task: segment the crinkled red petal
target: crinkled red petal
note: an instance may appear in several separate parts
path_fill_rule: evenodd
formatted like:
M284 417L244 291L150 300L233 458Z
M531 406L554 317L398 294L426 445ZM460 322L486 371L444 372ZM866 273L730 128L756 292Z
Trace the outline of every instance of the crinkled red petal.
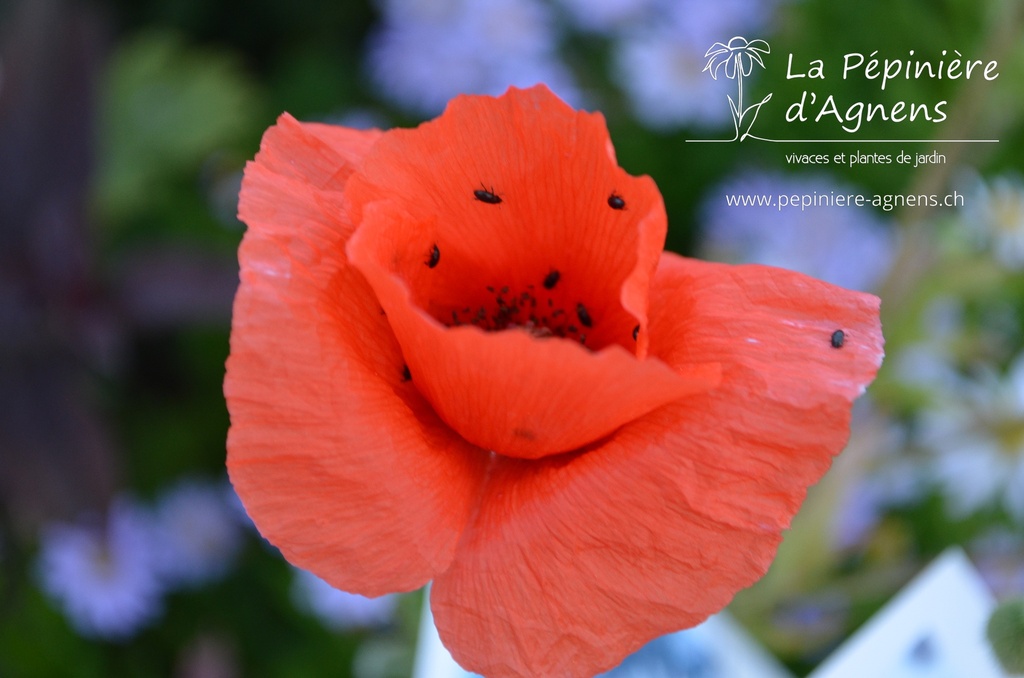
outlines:
M385 309L418 388L442 418L467 440L505 455L533 458L574 450L663 405L715 385L718 367L700 359L673 369L656 360L644 360L647 343L647 290L664 239L665 215L658 191L649 177L633 178L616 166L602 117L572 110L543 87L524 91L512 90L502 98L459 97L439 119L415 129L392 131L373 149L345 193L359 228L348 245L349 257L368 279Z
M246 169L239 214L249 227L239 252L242 280L235 303L225 390L231 421L228 443L228 468L233 484L255 525L292 563L312 571L339 588L371 595L419 587L449 565L457 542L475 504L488 456L449 430L405 376L403 357L372 290L344 258L345 240L353 229L341 197L345 182L380 133L341 131L284 118L266 134L259 156Z
M490 475L479 513L465 533L452 566L435 580L431 602L442 639L462 666L490 677L538 675L587 676L610 668L655 636L699 623L766 572L785 529L805 496L806 488L820 478L847 440L851 403L874 377L883 356L877 297L843 290L796 273L764 267L734 267L688 260L666 253L654 279L650 306L651 354L674 366L705 356L723 365L720 386L663 407L628 425L584 454L532 461L501 459ZM833 348L830 336L840 328L846 337L841 348Z

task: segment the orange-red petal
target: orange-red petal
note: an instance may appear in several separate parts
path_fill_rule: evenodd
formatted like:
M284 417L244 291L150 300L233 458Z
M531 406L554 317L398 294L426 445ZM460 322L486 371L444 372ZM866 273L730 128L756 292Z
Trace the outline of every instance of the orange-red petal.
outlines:
M675 365L704 355L723 364L719 387L668 405L621 429L594 449L578 455L527 462L503 458L491 472L479 512L467 530L451 568L436 578L431 601L442 639L463 666L491 677L531 675L585 676L610 668L653 637L699 623L764 574L809 484L816 483L847 439L851 402L872 379L883 357L877 298L839 289L795 273L762 267L731 267L688 260L665 254L653 282L650 312L653 355ZM843 328L846 340L838 350L829 341L834 330Z
M242 282L236 297L225 391L232 422L228 440L228 468L233 484L257 527L292 563L311 570L337 587L370 595L419 587L449 565L457 542L475 504L488 456L451 432L403 375L403 357L370 287L345 259L344 242L353 229L340 198L345 182L380 133L333 130L284 118L266 134L257 159L246 168L239 213L249 227L239 252Z
M616 165L602 117L572 110L543 87L524 91L512 90L502 98L460 97L439 119L414 130L393 130L373 148L345 193L359 228L348 244L348 255L369 281L385 309L418 388L442 418L470 442L506 455L533 458L574 450L667 403L715 385L718 367L699 358L674 370L657 360L642 360L647 348L647 290L664 239L665 215L659 194L649 177L632 178Z
M526 90L511 88L502 97L462 96L454 98L443 115L412 130L392 130L374 146L347 192L357 216L360 206L386 200L397 217L426 230L411 234L419 250L417 263L422 263L435 243L441 248L441 264L427 274L424 268L400 271L410 284L414 302L446 323L460 295L483 296L487 285L510 287L521 293L529 284L540 289L547 273L558 269L562 277L551 294L574 315L575 303L583 301L594 321L586 343L592 348L617 343L642 357L645 353L646 308L649 283L664 245L667 224L661 196L650 176L633 177L618 166L602 114L573 110L542 84ZM478 198L477 191L491 193L502 202L493 205ZM642 325L638 344L632 336L635 325ZM621 201L620 209L609 204L613 195Z
M536 458L579 448L658 407L695 392L706 390L718 382L718 365L695 361L672 368L658 360L639 360L616 344L594 354L572 341L541 339L520 331L485 332L474 326L446 328L410 302L408 288L385 267L397 251L400 256L409 253L399 221L383 218L376 224L375 204L364 210L361 226L350 242L349 254L374 289L396 335L417 387L441 417L466 439L482 447L510 456ZM364 238L370 226L377 226L374 239Z

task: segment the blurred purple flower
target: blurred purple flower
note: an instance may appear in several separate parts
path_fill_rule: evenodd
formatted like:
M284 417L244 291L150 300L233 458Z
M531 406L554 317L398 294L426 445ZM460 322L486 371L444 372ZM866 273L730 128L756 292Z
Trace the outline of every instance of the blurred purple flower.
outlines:
M629 97L633 113L642 124L657 130L668 130L685 125L700 127L716 127L731 119L725 98L731 90L724 81L713 80L702 73L703 62L696 46L680 40L665 31L655 31L651 33L640 32L622 39L615 45L613 78Z
M242 544L243 533L237 507L231 503L232 495L227 484L192 479L179 482L163 494L158 503L155 513L156 517L158 569L168 586L196 586L221 578L233 563Z
M734 263L758 263L792 269L846 288L867 291L874 290L887 273L895 255L895 239L892 232L866 207L846 206L788 207L727 205L726 196L831 195L858 193L857 189L837 183L824 175L794 176L778 173L747 171L714 187L704 201L702 214L705 239L702 251L707 258Z
M864 547L870 540L881 519L889 509L917 503L927 489L927 480L917 460L907 454L908 428L877 406L868 396L858 402L854 409L851 436L844 454L835 463L826 482L828 496L832 498L832 507L826 537L832 550L840 552Z
M292 587L292 599L297 608L316 617L327 627L337 631L384 626L390 623L394 616L398 598L398 594L389 594L374 599L336 589L326 582L308 571L296 569Z
M163 589L156 571L153 547L155 535L151 517L130 500L122 499L111 504L105 526L53 524L42 532L38 568L42 590L59 606L73 628L84 637L115 640L129 638L161 614Z
M557 55L557 33L554 20L547 6L534 0L483 0L471 3L467 0L450 0L441 4L412 0L390 0L383 3L384 17L382 25L370 38L366 65L371 78L383 96L408 109L426 115L438 114L451 98L461 93L500 94L512 85L523 87L542 82L571 103L579 98L570 73Z
M853 548L864 542L877 525L881 516L882 500L879 486L862 478L846 490L841 498L832 522L832 548L841 551Z
M846 630L850 614L851 602L846 593L835 589L827 589L821 592L782 600L773 612L769 622L774 633L793 651L797 651L805 655L813 655L834 644L841 638Z
M979 244L989 249L996 260L1010 270L1024 270L1024 180L1018 175L1006 175L987 180L977 179L969 191L963 212L963 223Z
M922 443L932 454L930 470L935 483L944 494L950 513L956 517L963 517L991 505L1000 504L1019 525L1024 525L1024 429L1024 355L1020 355L1002 376L990 370L972 378L962 378L957 386L939 393L934 404L924 410L921 417L920 436Z
M707 48L717 42L727 41L739 33L760 35L767 31L777 3L752 0L680 0L676 2L663 2L649 12L647 19L626 30L613 46L613 78L629 97L634 113L642 123L656 129L668 130L686 125L706 128L718 126L732 119L727 97L732 91L731 84L705 74Z
M956 367L956 344L962 343L965 330L965 301L949 294L940 294L927 301L922 312L920 325L925 334L920 341L902 346L889 362L891 371L902 384L917 388L928 394L938 394L958 387L961 379Z
M610 34L621 31L625 28L650 16L660 0L559 0L559 4L566 10L574 27L584 31L605 34Z

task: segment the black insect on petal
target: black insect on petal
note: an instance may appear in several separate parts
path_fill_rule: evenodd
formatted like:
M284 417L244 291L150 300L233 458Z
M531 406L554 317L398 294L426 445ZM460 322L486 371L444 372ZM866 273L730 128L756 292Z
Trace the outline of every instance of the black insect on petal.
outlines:
M430 268L436 267L439 262L440 256L440 252L437 244L435 243L432 247L428 260L424 263Z
M835 330L831 336L830 342L832 347L836 349L842 348L844 344L845 338L845 334L843 330Z
M478 189L474 191L474 195L475 199L488 204L498 204L502 202L502 198L493 192L493 188L491 189Z
M412 377L410 370L407 364L403 364L402 369L402 381L405 382L411 381Z
M639 333L640 329L640 325L636 325L633 330L632 335L635 342L638 338Z
M617 194L613 192L609 197L607 201L608 205L612 208L616 210L624 210L626 206L625 200Z
M592 327L592 320L586 308L582 303L578 303L576 309L579 320L581 324L585 327Z
M560 278L560 271L552 269L544 278L543 283L544 288L550 290L554 288L557 284Z

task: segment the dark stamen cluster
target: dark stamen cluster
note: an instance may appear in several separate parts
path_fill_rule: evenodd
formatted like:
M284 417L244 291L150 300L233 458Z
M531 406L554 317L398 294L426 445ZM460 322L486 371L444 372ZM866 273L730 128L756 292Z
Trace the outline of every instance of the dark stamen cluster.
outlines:
M488 286L484 289L494 296L493 303L473 307L469 306L451 311L451 322L445 321L448 326L474 325L489 331L499 331L509 329L523 329L538 337L558 337L574 339L585 345L588 337L573 321L573 316L558 305L552 297L539 291L531 283L523 292L515 293L507 286L500 287ZM591 327L593 322L584 309L582 317L579 313L584 304L577 304L576 313L585 327ZM582 322L584 316L588 322Z
M531 283L525 290L515 295L507 285L497 288L489 285L485 288L489 294L494 295L493 303L454 309L450 311L451 320L441 319L449 326L474 325L489 331L499 331L509 329L523 329L538 337L551 337L572 338L585 345L588 337L576 324L576 320L584 331L593 327L594 322L587 307L581 302L576 303L573 313L556 306L554 298L540 291L541 297ZM473 199L489 205L500 205L504 200L493 188L482 184L481 188L473 190ZM540 281L544 291L549 292L557 286L561 278L561 271L552 268ZM613 191L607 199L607 205L618 212L627 208L625 199ZM436 242L428 253L425 263L430 268L436 268L440 259L440 251ZM638 325L633 331L633 340L637 339L639 329Z

